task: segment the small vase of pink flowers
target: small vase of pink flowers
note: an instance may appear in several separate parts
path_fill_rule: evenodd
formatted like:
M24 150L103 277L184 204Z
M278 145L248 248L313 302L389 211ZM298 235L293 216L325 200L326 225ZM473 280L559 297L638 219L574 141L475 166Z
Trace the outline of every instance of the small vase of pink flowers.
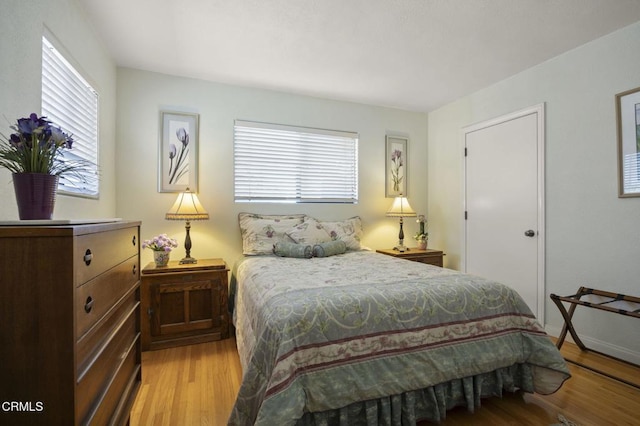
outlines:
M170 259L170 254L172 250L178 246L176 239L169 238L166 234L161 234L150 239L143 241L142 248L148 248L153 251L154 261L157 267L163 267L167 266Z

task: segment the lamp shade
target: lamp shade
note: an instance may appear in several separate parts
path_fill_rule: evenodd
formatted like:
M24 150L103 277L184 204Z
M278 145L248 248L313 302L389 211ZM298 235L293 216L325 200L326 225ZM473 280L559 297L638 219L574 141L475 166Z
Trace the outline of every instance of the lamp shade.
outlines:
M390 209L386 212L386 216L391 217L413 217L417 216L416 212L412 208L405 197L400 196L395 198L393 203Z
M196 195L188 189L184 192L180 193L174 204L166 214L164 219L171 220L182 220L186 221L207 220L209 219L209 215L204 208Z

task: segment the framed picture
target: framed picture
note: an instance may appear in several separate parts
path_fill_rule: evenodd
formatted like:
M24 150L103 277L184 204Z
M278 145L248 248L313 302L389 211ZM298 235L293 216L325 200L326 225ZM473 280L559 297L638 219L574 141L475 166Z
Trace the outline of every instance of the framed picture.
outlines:
M386 167L385 194L387 198L390 198L402 195L406 197L408 192L407 179L407 166L408 162L407 152L408 138L397 136L391 136L387 135L386 140L385 161Z
M640 87L616 95L617 130L618 142L618 175L619 197L640 197Z
M160 111L158 185L158 192L182 192L188 188L193 192L198 192L198 124L199 118L198 114L166 111Z

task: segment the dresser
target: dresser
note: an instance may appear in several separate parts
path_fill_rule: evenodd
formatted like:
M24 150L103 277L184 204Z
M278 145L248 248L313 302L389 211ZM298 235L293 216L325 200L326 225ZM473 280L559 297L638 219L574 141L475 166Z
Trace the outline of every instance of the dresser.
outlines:
M103 223L49 226L0 226L0 401L3 405L0 414L0 423L16 425L27 424L65 425L86 424L126 424L141 382L139 271L139 222L126 221Z
M177 261L171 261L167 266L157 267L154 262L149 264L142 270L141 296L142 316L142 350L152 350L181 345L192 344L224 339L229 336L228 292L228 268L224 260L218 259L199 259L197 264L181 264Z
M399 258L433 265L443 267L443 258L444 254L441 250L411 248L403 253L393 249L383 249L375 250L379 253Z

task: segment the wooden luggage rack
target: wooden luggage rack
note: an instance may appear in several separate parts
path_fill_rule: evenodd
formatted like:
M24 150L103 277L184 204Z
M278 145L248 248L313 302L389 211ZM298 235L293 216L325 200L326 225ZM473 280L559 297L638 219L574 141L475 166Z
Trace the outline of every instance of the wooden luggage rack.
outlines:
M638 365L592 349L587 348L578 336L572 324L572 320L575 310L578 305L632 317L640 318L640 298L631 296L583 287L580 287L576 294L568 296L558 296L554 294L549 295L557 306L564 320L564 324L556 345L559 350L563 344L568 331L575 343L581 350L587 350L601 355L636 367L640 367ZM631 382L612 375L576 361L568 360L568 361L609 377L625 383L634 387L640 388L640 384ZM583 301L581 298L590 295L599 296L605 300L598 302ZM614 306L615 302L620 302L621 300L632 306L632 310L619 308ZM569 310L566 309L562 302L566 302L570 304Z

